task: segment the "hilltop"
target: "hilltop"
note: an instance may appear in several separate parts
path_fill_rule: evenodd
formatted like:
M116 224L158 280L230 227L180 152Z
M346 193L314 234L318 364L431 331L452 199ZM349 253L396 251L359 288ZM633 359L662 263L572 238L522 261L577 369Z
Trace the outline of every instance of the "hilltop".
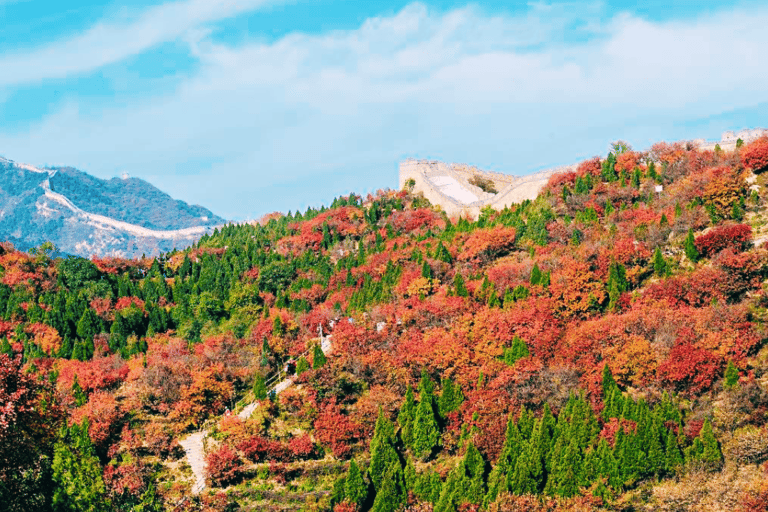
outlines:
M83 256L97 255L102 256L136 257L142 254L153 255L176 248L187 247L204 234L227 222L201 206L192 206L174 199L145 181L135 178L103 180L69 167L56 167L41 169L0 158L0 239L12 242L21 249L28 249L51 241L64 253Z
M483 208L477 218L452 217L412 187L338 198L329 207L288 215L272 215L257 224L229 225L203 236L191 247L140 260L113 258L52 258L42 249L30 255L5 246L0 251L0 444L0 500L9 510L90 510L429 511L756 511L768 508L768 343L768 137L711 149L685 143L657 143L645 152L617 143L608 155L591 158L550 177L535 197L497 209ZM204 486L195 473L205 465Z

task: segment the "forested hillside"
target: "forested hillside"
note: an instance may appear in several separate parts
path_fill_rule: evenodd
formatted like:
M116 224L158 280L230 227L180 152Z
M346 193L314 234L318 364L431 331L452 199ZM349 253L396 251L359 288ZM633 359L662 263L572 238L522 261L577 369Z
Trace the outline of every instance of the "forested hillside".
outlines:
M50 258L45 245L25 254L6 244L0 250L0 503L6 510L153 510L461 511L712 510L759 511L768 509L768 287L768 252L762 244L768 233L768 138L728 151L703 152L682 144L659 143L642 153L618 142L606 158L587 159L576 172L555 175L537 199L498 212L487 209L477 221L450 218L407 189L337 199L329 209L271 215L254 225L227 226L188 249L145 260ZM208 487L197 496L191 492L193 477L178 440L204 425L212 430L206 442ZM295 362L295 385L277 395L266 392L288 362ZM256 399L262 403L246 421L232 414ZM332 339L333 351L326 356L318 348L320 329Z

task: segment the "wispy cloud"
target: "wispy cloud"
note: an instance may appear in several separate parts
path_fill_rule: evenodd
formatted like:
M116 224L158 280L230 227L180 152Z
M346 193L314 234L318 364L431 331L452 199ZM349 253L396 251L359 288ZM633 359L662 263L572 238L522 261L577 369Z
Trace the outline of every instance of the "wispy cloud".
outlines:
M116 20L105 20L95 25L84 33L40 48L28 49L0 56L0 86L28 84L51 78L62 78L87 72L141 53L157 45L181 38L188 34L193 34L200 25L224 19L271 4L276 4L279 0L185 0L163 4L143 10L137 16Z
M674 134L673 126L768 101L768 68L761 63L760 50L768 46L768 8L711 13L688 21L651 22L626 13L606 18L598 4L576 11L537 4L521 16L490 16L470 7L439 14L416 2L390 17L371 18L357 29L316 35L292 34L272 43L221 44L203 33L189 39L200 65L195 74L181 83L172 95L150 98L84 116L76 103L69 103L22 134L0 134L0 147L12 158L40 163L64 162L107 174L124 170L148 178L185 199L201 203L226 216L239 217L327 201L335 194L396 185L397 161L407 155L470 162L499 171L522 173L604 152L609 140L654 141ZM214 16L203 3L192 2L200 10L174 21L176 35ZM173 32L147 29L147 35L132 35L146 41L156 41ZM581 26L578 41L569 40L575 25ZM145 14L140 17L148 27L160 26ZM152 12L177 12L179 3ZM231 13L245 2L229 2Z

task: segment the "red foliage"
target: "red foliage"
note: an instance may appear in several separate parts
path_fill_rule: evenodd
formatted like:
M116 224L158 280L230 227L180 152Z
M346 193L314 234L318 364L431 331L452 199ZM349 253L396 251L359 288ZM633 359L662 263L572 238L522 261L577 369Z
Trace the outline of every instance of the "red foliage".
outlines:
M438 228L443 229L445 226L445 222L439 214L428 208L422 208L418 209L412 210L395 211L390 218L389 221L395 230L408 233L412 233L418 230L424 230Z
M114 308L116 311L120 311L129 307L133 304L143 311L145 311L144 306L144 301L137 297L122 297L117 300Z
M121 428L120 421L123 415L114 396L108 392L102 390L98 390L91 394L87 403L74 411L70 419L70 424L80 424L83 418L88 418L90 424L89 431L89 435L93 443L98 447L106 447L112 438L118 434Z
M762 137L745 146L741 151L741 161L746 168L750 168L755 172L761 172L768 168L768 137Z
M295 459L303 459L312 458L315 454L316 451L314 443L309 435L304 434L299 436L293 437L288 444L288 449Z
M702 307L710 304L713 298L720 300L726 299L724 292L730 279L727 273L719 268L703 267L688 275L675 276L653 284L647 287L644 293L644 299L655 301L664 301L673 306L687 306Z
M596 156L592 158L584 161L579 164L576 171L577 175L582 177L588 175L595 176L600 176L602 169L602 165L600 157Z
M511 250L514 246L516 235L516 230L511 227L505 227L500 224L492 228L476 230L467 238L459 255L458 259L464 261L487 261L495 258Z
M550 177L545 188L547 190L555 192L559 191L562 186L565 185L573 186L577 177L577 173L572 171L568 171L554 174Z
M723 365L721 358L709 351L698 347L689 341L694 335L687 327L670 353L668 359L658 366L658 374L665 382L673 386L676 390L697 393L707 390L720 375Z
M631 172L638 164L641 155L639 153L632 151L627 151L617 156L616 159L615 169L617 173L621 173L622 171Z
M330 447L334 455L339 458L345 458L349 456L351 452L351 444L359 438L361 431L361 427L351 421L347 416L343 414L334 399L327 403L322 407L314 424L315 432L317 437L320 442Z
M80 385L85 392L113 387L125 380L130 369L118 355L104 357L96 357L89 361L66 360L62 359L57 361L59 373L58 386L60 390L69 390L72 386L76 374Z
M228 444L223 444L220 448L209 453L206 457L206 474L208 482L213 486L225 486L231 484L237 483L243 474L243 464L236 452Z
M748 246L752 239L752 231L750 226L746 224L737 224L735 225L725 225L714 228L705 234L695 238L694 242L697 249L703 256L711 256L729 247L737 251L744 251Z
M275 460L282 461L287 459L288 451L286 447L283 443L260 436L254 436L249 439L244 441L237 445L237 449L241 451L248 459L254 462L263 462L269 460Z
M602 431L600 433L600 437L606 439L610 446L614 447L616 434L617 434L620 427L623 430L624 434L629 434L635 431L637 427L637 423L635 421L624 419L625 418L620 419L614 417L604 424Z

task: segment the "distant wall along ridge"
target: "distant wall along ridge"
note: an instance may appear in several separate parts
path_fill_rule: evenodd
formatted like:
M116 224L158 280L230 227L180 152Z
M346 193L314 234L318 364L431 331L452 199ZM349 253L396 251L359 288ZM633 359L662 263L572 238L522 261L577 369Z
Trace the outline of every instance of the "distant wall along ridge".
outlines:
M420 192L434 205L439 205L449 217L463 216L476 219L483 208L489 206L497 210L519 203L527 199L534 200L552 175L576 170L578 163L543 170L527 176L518 176L482 170L469 165L426 160L408 159L399 164L399 188L403 188L410 179L414 182L414 192ZM728 131L723 133L720 141L708 141L702 138L690 141L702 150L714 150L717 144L724 151L734 150L739 139L746 143L768 134L768 129L747 129L738 132ZM495 185L497 193L489 193L469 182L474 177L489 180Z

